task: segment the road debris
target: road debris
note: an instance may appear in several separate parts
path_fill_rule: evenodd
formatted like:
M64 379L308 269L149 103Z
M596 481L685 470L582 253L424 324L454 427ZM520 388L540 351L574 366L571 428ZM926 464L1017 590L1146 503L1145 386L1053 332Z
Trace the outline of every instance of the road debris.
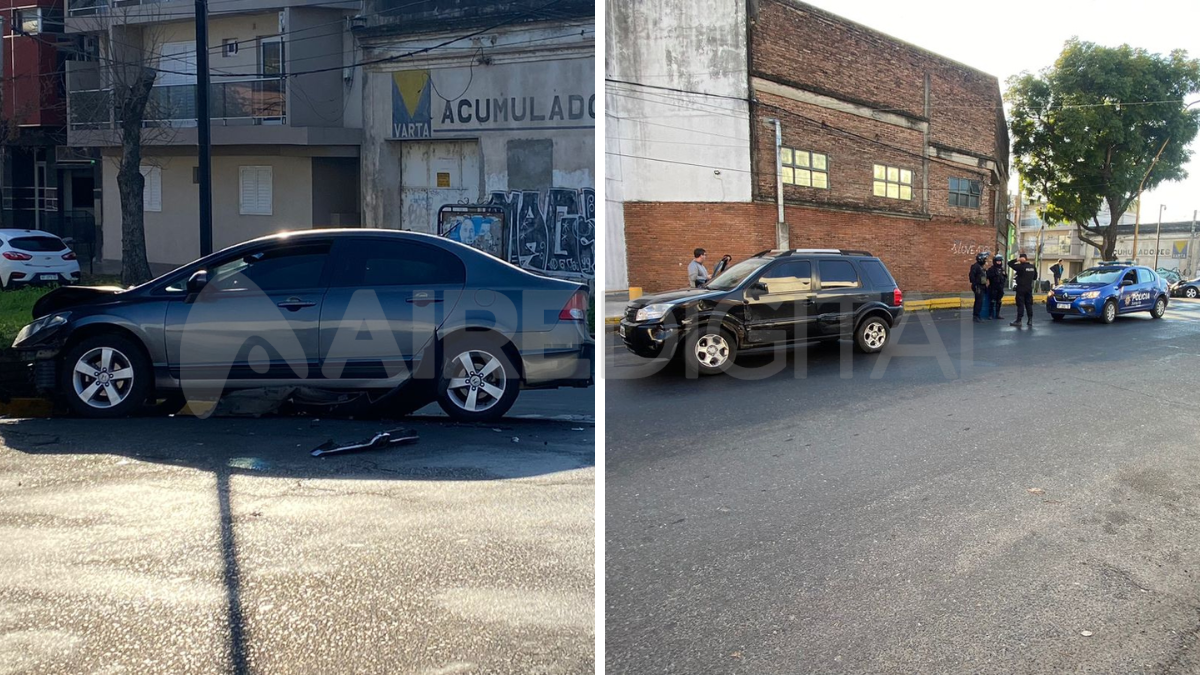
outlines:
M1091 637L1093 634L1093 632L1085 630L1080 632L1080 635L1084 637Z
M1026 490L1031 494L1038 495L1044 494L1045 491L1041 488L1034 487Z
M367 450L382 449L400 445L415 443L420 438L413 430L398 428L378 433L368 441L343 445L338 445L331 439L314 449L311 454L314 458L335 454L342 454Z

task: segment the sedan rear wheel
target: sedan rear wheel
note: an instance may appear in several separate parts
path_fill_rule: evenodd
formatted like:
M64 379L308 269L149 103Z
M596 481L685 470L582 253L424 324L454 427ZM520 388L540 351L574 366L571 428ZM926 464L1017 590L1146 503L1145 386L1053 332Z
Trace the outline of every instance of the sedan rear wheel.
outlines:
M1190 286L1184 289L1184 297L1191 299L1195 299L1200 295L1200 291L1195 287Z
M1156 301L1150 313L1154 319L1161 319L1165 314L1167 303L1164 297L1159 297Z
M438 386L438 401L441 408L451 417L463 421L488 421L500 418L512 407L519 393L520 379L505 350L496 341L483 338L466 338L448 343L444 351L446 356Z
M62 390L72 411L84 417L97 418L123 417L141 410L151 386L151 371L149 363L138 345L119 335L98 335L81 341L68 351L62 362Z

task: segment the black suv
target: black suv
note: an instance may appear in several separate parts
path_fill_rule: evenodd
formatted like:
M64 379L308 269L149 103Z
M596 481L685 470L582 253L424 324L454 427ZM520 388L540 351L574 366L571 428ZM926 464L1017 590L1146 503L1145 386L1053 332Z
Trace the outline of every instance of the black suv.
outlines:
M765 251L727 269L703 288L685 289L639 298L628 305L618 331L630 351L647 358L673 357L682 342L684 363L704 375L726 371L738 354L769 351L781 345L796 346L853 337L861 352L880 352L903 311L902 293L882 261L864 251L826 249Z

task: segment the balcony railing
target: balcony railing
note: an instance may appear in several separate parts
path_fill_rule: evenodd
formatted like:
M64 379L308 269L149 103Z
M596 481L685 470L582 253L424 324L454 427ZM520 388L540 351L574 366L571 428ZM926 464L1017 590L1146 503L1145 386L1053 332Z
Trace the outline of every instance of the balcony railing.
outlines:
M217 125L257 124L282 124L286 118L286 99L285 80L276 78L221 82L210 84L210 116ZM154 86L147 106L143 127L184 127L194 125L196 120L195 84ZM111 89L73 91L69 93L70 128L77 130L111 129L114 125L114 113Z

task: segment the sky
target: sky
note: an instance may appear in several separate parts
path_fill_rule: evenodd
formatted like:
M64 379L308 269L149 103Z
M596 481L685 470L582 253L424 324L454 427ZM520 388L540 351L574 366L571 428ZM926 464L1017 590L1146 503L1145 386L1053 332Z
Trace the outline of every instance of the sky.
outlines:
M982 5L942 0L916 0L900 4L875 0L804 0L805 2L998 77L1003 93L1007 78L1024 71L1035 72L1052 65L1071 36L1106 46L1126 44L1164 55L1175 49L1185 49L1191 58L1200 58L1200 1L1141 0L1134 2L1059 0L1016 0ZM1194 157L1187 166L1188 178L1178 182L1165 183L1143 195L1142 222L1153 222L1157 217L1160 204L1165 206L1163 222L1192 220L1194 210L1200 209L1200 135L1189 145ZM1186 101L1200 100L1200 91Z

